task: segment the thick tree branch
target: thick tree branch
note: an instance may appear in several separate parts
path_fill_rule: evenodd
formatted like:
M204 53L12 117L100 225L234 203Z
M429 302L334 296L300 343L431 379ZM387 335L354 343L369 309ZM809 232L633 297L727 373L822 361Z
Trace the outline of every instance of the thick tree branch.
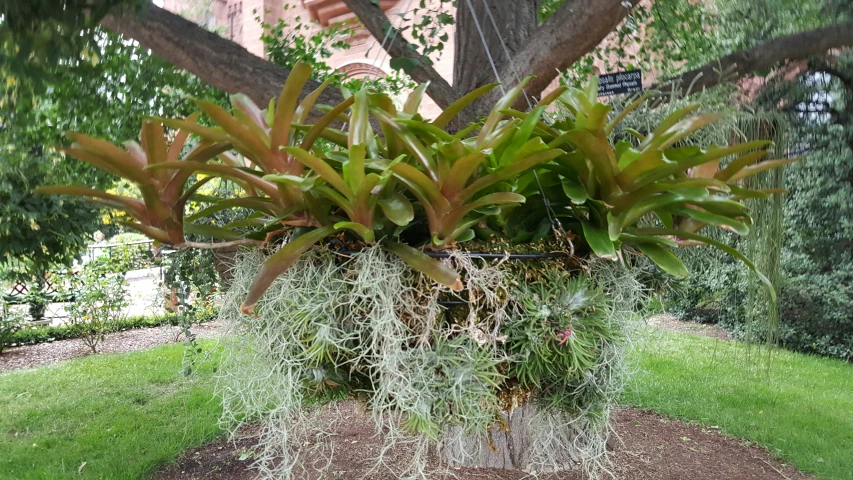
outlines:
M848 23L803 32L776 38L753 48L733 53L660 84L656 84L652 88L670 91L673 86L684 94L690 91L698 91L715 86L721 81L721 71L723 80L734 80L755 71L770 68L785 60L806 58L811 55L822 53L832 49L853 46L853 24Z
M624 0L566 0L564 4L536 31L525 46L514 54L511 63L501 66L501 78L514 78L513 68L523 76L532 74L536 76L528 85L526 91L537 96L557 76L558 72L566 69L583 56L594 49L625 17L629 12ZM631 6L638 4L640 0L629 0Z
M388 18L378 4L374 4L369 0L343 0L374 38L381 42L386 36L387 28L391 29L385 49L392 58L409 58L415 60L419 63L409 74L415 81L421 83L429 81L427 93L441 108L445 108L457 99L459 95L443 77L431 66L429 60L417 52L416 46L407 41L399 30L393 27Z
M230 93L243 92L259 105L266 106L271 98L277 98L290 71L249 52L244 48L177 15L151 4L141 16L133 12L112 12L101 21L101 26L136 41L170 63L194 74L207 83ZM336 89L328 87L318 99L319 103L334 105L344 100ZM301 96L306 95L320 85L317 81L309 80ZM322 112L315 112L318 117Z

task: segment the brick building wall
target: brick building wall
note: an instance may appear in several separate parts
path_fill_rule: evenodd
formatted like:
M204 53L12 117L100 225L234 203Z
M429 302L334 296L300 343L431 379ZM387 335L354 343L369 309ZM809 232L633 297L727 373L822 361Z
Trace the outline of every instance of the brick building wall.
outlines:
M262 13L264 22L273 25L280 19L294 25L298 16L302 23L311 21L312 33L329 25L351 20L355 17L341 0L163 0L163 8L186 17L216 31L224 37L233 40L255 55L264 57L264 45L260 38L263 32L258 18ZM376 40L366 30L360 29L348 41L350 49L335 51L326 62L332 67L340 70L355 78L363 78L370 73L374 76L391 73L390 60L380 46L382 39ZM449 39L442 55L434 55L435 68L447 81L452 81L453 63L453 29L446 29ZM407 0L381 0L380 4L395 26L403 22L397 14L402 14L406 8L417 5ZM425 99L422 115L435 116L441 111L431 100ZM410 40L410 35L403 33Z

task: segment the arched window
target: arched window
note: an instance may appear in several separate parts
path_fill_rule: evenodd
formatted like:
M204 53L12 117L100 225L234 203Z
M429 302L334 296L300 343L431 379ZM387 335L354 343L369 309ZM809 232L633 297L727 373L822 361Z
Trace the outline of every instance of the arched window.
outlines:
M358 62L353 62L341 66L336 69L341 72L349 78L358 79L363 79L369 76L372 78L382 78L388 76L383 70L368 63Z

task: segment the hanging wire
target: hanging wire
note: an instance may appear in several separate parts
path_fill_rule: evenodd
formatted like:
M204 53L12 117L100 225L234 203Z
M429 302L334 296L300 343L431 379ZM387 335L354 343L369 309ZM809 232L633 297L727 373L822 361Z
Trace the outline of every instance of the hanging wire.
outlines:
M396 32L391 38L391 43L388 44L388 49L385 48L385 44L394 28L389 18L389 26L382 41L380 50L378 52L372 64L366 80L369 82L374 73L377 69L377 62L380 64L384 62L388 54L388 50L392 47L397 36ZM405 16L410 10L413 0L409 0L403 12ZM402 21L406 21L404 17Z
M574 256L574 247L573 243L557 217L557 215L544 191L538 172L534 168L533 173L542 198L549 221L557 239L568 244L570 251L570 255ZM498 38L508 62L518 82L522 81L521 80L503 37L491 12L490 6L486 0L482 0L484 6L493 28ZM502 92L505 93L501 80L476 14L470 0L466 0L468 7L473 19L488 58ZM533 107L532 103L524 90L522 89L529 108Z
M500 89L503 94L506 93L501 79L487 42L477 16L470 0L466 0L467 5L474 21L475 26L485 50L488 59L497 81ZM503 39L498 31L497 34L503 44Z
M486 0L482 0L484 7L492 25L499 39L504 53L514 75L516 82L521 82L521 78L509 52L508 48L501 35L498 27L493 15L492 15L490 6ZM534 108L525 90L521 90L530 109Z

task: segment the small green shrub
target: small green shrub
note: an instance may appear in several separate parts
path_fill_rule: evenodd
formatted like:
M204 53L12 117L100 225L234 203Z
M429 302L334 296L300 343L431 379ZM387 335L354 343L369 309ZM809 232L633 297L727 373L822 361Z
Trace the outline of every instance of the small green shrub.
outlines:
M25 325L10 337L10 343L16 345L25 345L42 343L61 340L80 338L83 333L79 325L45 326ZM179 315L170 313L158 315L137 316L122 318L110 324L104 333L112 333L134 329L167 326L178 326L182 320ZM198 324L213 320L217 314L215 310L195 318Z
M69 288L74 295L75 299L67 308L69 324L76 325L81 333L80 337L93 353L97 353L97 347L103 340L105 335L109 330L110 324L116 321L121 317L123 309L127 306L126 291L127 282L121 274L113 273L90 265L83 269L79 277L73 279Z
M123 273L134 270L149 268L156 264L151 252L149 243L133 244L127 244L133 242L145 241L148 239L141 234L131 233L124 233L115 236L110 239L108 243L115 246L96 253L95 258L91 263L99 269L113 273Z
M4 307L0 311L0 354L7 347L11 345L15 334L17 332L21 329L24 323L24 319L23 316L16 312L9 311Z

